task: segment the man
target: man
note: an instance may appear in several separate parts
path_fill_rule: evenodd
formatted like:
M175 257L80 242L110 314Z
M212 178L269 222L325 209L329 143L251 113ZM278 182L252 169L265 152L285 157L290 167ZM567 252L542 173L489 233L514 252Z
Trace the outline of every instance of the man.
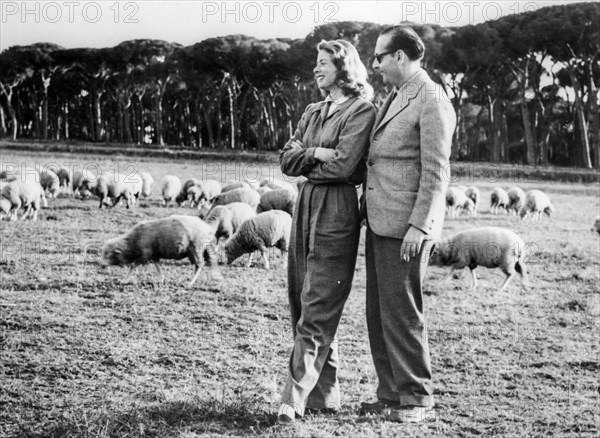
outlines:
M431 368L421 288L433 242L440 237L444 218L451 140L456 123L453 106L441 86L433 82L420 65L425 50L422 40L411 28L397 26L385 29L377 39L373 68L381 74L384 82L395 87L382 106L371 133L371 143L367 163L367 175L365 195L367 225L366 248L367 282L367 320L371 350L378 378L377 402L363 403L360 413L384 414L391 421L418 422L430 416L434 403L431 385Z

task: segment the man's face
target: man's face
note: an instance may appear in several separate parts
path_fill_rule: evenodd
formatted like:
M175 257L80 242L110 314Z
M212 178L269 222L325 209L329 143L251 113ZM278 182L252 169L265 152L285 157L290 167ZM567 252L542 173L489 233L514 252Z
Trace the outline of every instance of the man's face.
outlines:
M394 51L390 53L390 45L391 35L380 35L376 43L375 52L376 57L374 60L372 65L373 69L381 74L383 82L386 84L398 86L401 82L401 72L398 57L398 51Z

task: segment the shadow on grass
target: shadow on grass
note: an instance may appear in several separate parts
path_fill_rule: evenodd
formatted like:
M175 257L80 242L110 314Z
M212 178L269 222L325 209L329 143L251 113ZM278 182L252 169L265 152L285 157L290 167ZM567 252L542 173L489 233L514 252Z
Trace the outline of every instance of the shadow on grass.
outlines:
M73 412L63 416L64 421L43 432L33 431L19 436L31 438L54 437L52 438L91 437L107 438L112 437L161 437L177 435L184 430L189 432L234 435L257 434L264 433L275 424L275 415L264 411L256 401L242 399L230 402L197 399L188 401L159 402L144 406L136 406L125 412L111 412L104 409L84 412Z

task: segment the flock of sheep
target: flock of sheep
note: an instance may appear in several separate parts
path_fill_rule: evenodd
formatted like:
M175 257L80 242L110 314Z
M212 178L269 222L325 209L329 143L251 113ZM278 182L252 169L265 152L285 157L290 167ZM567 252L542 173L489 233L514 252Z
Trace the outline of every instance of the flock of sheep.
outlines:
M550 216L554 210L554 208L547 194L539 190L531 190L526 193L519 187L512 187L507 191L499 187L492 189L490 200L491 214L497 214L503 210L508 214L518 215L523 219L530 217L534 220L540 220L542 212ZM473 186L469 187L463 186L450 186L447 191L446 196L446 210L449 217L456 217L462 212L468 215L477 216L477 210L481 200L481 194L479 189Z
M284 259L287 252L293 214L301 179L296 185L276 180L264 180L260 184L238 181L222 184L218 181L191 178L183 182L176 175L167 175L160 181L160 196L164 207L174 202L179 206L187 205L198 210L192 215L172 215L165 218L142 221L126 233L105 242L102 251L102 265L130 266L125 282L129 280L138 266L153 262L161 278L160 260L188 258L194 267L194 273L190 285L198 279L204 260L209 267L211 277L221 277L217 267L217 250L221 244L229 264L244 254L260 251L265 267L269 268L267 249L273 247L280 249ZM35 220L41 205L47 206L47 198L55 197L62 191L70 196L88 197L93 195L98 198L100 208L118 206L123 199L128 209L151 195L154 181L148 172L125 174L106 173L98 176L58 169L45 168L40 171L25 169L10 175L0 175L0 220L5 215L11 220L16 220L18 210L26 209L21 217ZM523 239L511 230L497 226L467 229L437 243L431 255L430 264L451 267L447 280L456 269L470 268L473 288L477 286L475 267L499 268L506 274L502 290L518 272L527 286L527 272L524 260L527 256ZM498 187L492 190L490 200L491 214L497 214L501 211L538 221L543 213L550 216L554 208L548 196L538 189L526 192L516 186L507 191ZM446 210L449 217L457 217L461 212L474 217L481 203L481 192L477 187L449 186L446 195ZM600 234L600 217L592 228Z

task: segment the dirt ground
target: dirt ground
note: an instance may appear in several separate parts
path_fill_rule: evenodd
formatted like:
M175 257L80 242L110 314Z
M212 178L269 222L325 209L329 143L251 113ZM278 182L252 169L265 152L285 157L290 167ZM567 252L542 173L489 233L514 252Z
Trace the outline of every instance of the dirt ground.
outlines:
M148 170L156 181L152 197L129 210L123 206L99 210L96 199L82 200L61 196L40 212L39 221L0 222L0 437L180 437L246 435L281 436L365 436L448 437L452 436L555 437L599 436L600 237L589 229L600 210L600 186L535 181L525 177L498 181L454 181L479 187L483 193L478 216L446 219L444 235L473 227L490 225L510 228L522 237L532 251L527 258L531 285L526 290L517 277L504 292L498 290L504 276L499 270L478 269L479 289L471 291L467 274L442 284L447 268L429 267L425 301L432 362L436 419L417 425L404 425L356 415L360 402L374 399L377 381L368 346L365 316L364 236L361 241L353 288L339 330L343 402L341 414L306 417L288 430L274 424L292 342L287 303L286 276L278 250L271 253L272 268L265 271L258 256L249 269L240 261L220 268L224 278L221 282L209 281L205 271L193 288L186 285L193 272L188 260L163 262L166 283L158 285L154 266L141 270L138 285L120 283L128 269L116 267L100 270L98 263L101 244L145 219L177 214L197 214L192 208L160 207L158 182L165 174L222 180L282 178L276 164L107 157L97 159L70 154L39 154L2 152L1 167L42 165L53 162L93 171L112 168L127 172ZM547 191L557 211L539 222L525 222L513 216L490 214L489 195L494 186L516 186Z

